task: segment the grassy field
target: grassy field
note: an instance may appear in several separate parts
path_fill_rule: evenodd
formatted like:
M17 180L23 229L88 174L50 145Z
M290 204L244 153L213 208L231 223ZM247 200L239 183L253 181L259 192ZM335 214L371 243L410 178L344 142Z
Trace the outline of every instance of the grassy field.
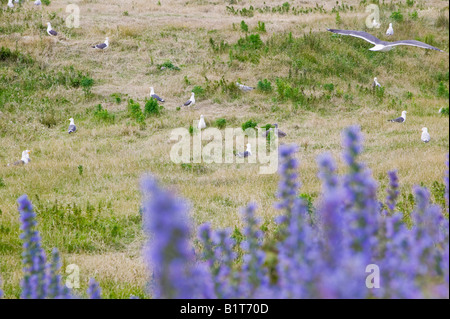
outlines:
M148 274L140 256L144 238L141 229L139 179L145 173L152 173L192 203L193 228L207 220L215 227L240 227L239 208L251 200L258 203L260 217L271 224L276 213L272 206L277 186L278 175L258 175L259 164L175 164L170 161L170 133L175 128L188 127L203 114L209 127L223 117L227 127L237 127L251 119L262 125L276 122L288 135L282 142L300 145L302 193L315 200L320 189L315 158L327 150L340 160L341 130L350 125L359 124L365 136L364 160L371 169L382 194L388 182L386 171L398 168L402 193L400 207L409 208L411 187L417 183L431 188L434 202L442 202L442 182L449 145L449 117L438 113L441 107L448 108L449 84L449 22L447 1L390 1L380 5L381 28L369 30L365 25L365 6L376 1L263 1L86 0L74 1L80 7L80 27L66 27L66 7L73 1L61 0L35 9L30 1L13 9L6 9L7 0L1 0L0 19L0 164L0 272L6 299L20 297L21 243L16 199L27 193L35 205L45 250L58 247L62 253L63 267L73 263L80 267L81 282L80 295L85 292L89 276L99 281L105 297L128 298L131 294L144 297ZM384 40L389 22L393 22L395 33L390 40L417 39L438 47L446 53L410 47L399 47L387 53L369 51L370 44L355 38L333 35L326 28L365 30ZM128 100L132 99L144 109L151 87L166 100L159 115L144 114L142 118L131 112ZM25 148L32 150L30 164L22 167L5 167L18 159ZM192 89L197 93L195 107L177 109L189 98ZM248 93L239 92L234 85L235 81L260 88ZM103 53L89 47L104 41L108 35L111 46ZM421 129L427 126L433 140L427 144L420 143ZM386 121L400 115L402 110L408 110L406 123L399 124ZM66 134L70 116L74 118L79 132ZM51 39L46 32L47 21L61 34ZM371 83L375 75L384 88L373 92Z

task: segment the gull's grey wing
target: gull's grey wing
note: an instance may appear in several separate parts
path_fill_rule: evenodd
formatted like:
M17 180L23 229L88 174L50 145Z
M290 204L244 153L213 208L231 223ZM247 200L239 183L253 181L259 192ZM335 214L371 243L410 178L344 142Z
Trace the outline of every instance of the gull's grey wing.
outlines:
M53 30L50 30L49 33L50 34L53 36L56 36L57 34L57 32Z
M183 104L185 105L183 106L189 106L192 102L193 101L189 100Z
M76 130L76 126L74 125L69 125L68 132L69 134L75 132Z
M158 96L159 95L154 94L150 96L153 98L154 98L160 102L164 102L165 100Z
M384 44L386 42L380 40L374 36L368 33L362 31L348 30L330 29L326 29L329 31L338 34L351 36L363 39L368 42L374 45L380 44Z
M404 122L404 118L402 117L397 117L399 118L388 120L391 122L396 122L400 123Z
M97 44L95 47L99 49L104 49L108 46L104 43L100 43L102 44Z
M401 41L389 42L388 42L387 46L394 46L403 45L414 46L423 48L427 49L436 50L441 52L445 52L444 51L440 49L422 42L414 40L399 40Z

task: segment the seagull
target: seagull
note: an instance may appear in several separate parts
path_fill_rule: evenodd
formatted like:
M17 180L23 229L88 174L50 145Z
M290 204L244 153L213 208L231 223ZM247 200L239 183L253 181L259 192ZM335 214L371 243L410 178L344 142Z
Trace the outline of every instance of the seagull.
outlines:
M238 83L240 82L236 82L236 84L239 88L241 90L245 92L251 91L255 89L256 88L248 86Z
M47 22L47 33L51 36L57 36L58 33L52 29L50 22Z
M251 144L249 143L248 142L247 147L245 152L242 152L236 153L236 157L237 156L241 158L243 158L248 157L252 155L251 150Z
M428 143L430 140L430 133L429 135L428 131L426 127L423 127L422 130L421 140L425 143Z
M190 99L183 104L183 106L191 106L195 104L195 93L193 92L192 91Z
M288 135L284 132L278 129L278 124L276 123L272 125L275 127L275 134L279 137L284 137ZM273 131L273 130L271 127L270 129L265 131L263 134L264 137L266 137L270 134L269 133Z
M198 129L200 130L206 128L206 124L204 120L204 116L202 115L201 114L200 119L198 125Z
M21 160L19 160L11 164L6 165L8 166L13 165L24 165L29 163L30 162L29 153L31 152L30 150L26 150L22 152L22 155Z
M109 47L109 37L106 37L105 41L104 43L98 44L94 46L91 47L94 48L98 49L103 50Z
M74 133L77 129L74 123L74 119L72 118L69 119L70 123L68 130L69 135L70 133Z
M377 81L377 77L375 77L374 80L373 84L373 88L380 87L381 87L381 84Z
M386 32L386 35L390 36L394 34L394 32L393 27L391 22L389 25L389 27Z
M14 6L13 1L11 0L9 0L7 5L9 8L13 8Z
M381 24L377 22L375 18L374 18L372 23L374 28L378 28L377 29L381 27Z
M379 51L386 52L392 50L396 46L402 45L413 46L440 51L441 52L445 52L437 48L422 42L414 40L403 40L392 42L383 41L368 33L362 31L346 30L331 29L327 29L328 31L339 34L343 35L347 35L363 39L368 42L376 46L374 46L368 50L375 51Z
M155 99L160 102L165 102L165 100L160 97L159 96L155 94L154 89L153 87L150 87L151 92L150 93L150 97Z
M38 6L41 5L41 0L36 0L34 3L34 5Z
M387 120L390 122L395 122L402 123L406 121L406 115L407 111L402 111L402 115L399 117L395 119Z

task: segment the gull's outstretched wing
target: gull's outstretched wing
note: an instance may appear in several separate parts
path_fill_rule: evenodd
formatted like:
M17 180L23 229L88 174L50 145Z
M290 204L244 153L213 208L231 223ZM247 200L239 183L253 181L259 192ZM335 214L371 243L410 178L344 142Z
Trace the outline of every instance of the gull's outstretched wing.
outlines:
M362 31L348 30L330 29L326 29L329 31L338 34L351 36L355 37L360 38L374 45L380 44L384 44L385 42L380 40L374 36L368 33Z
M422 42L414 40L399 40L401 41L389 42L385 45L388 46L394 46L403 45L414 46L427 49L436 50L441 52L445 52L440 49Z

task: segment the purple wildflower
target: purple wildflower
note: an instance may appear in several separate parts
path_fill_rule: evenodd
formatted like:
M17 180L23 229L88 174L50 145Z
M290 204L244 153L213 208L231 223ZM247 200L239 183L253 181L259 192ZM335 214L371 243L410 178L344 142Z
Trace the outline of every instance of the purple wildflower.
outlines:
M389 187L387 191L386 206L388 207L389 213L390 215L394 212L396 205L397 199L399 195L399 185L398 181L397 170L393 170L388 172L389 180Z
M153 296L157 298L210 298L214 297L212 284L208 282L209 274L201 263L195 264L195 256L189 242L190 232L188 224L188 207L187 203L170 192L160 188L155 179L148 177L142 181L142 190L144 194L143 216L144 228L150 237L145 255L147 262L153 268L154 284Z
M87 292L89 299L101 299L101 290L98 284L95 280L94 278L90 278L88 287Z

